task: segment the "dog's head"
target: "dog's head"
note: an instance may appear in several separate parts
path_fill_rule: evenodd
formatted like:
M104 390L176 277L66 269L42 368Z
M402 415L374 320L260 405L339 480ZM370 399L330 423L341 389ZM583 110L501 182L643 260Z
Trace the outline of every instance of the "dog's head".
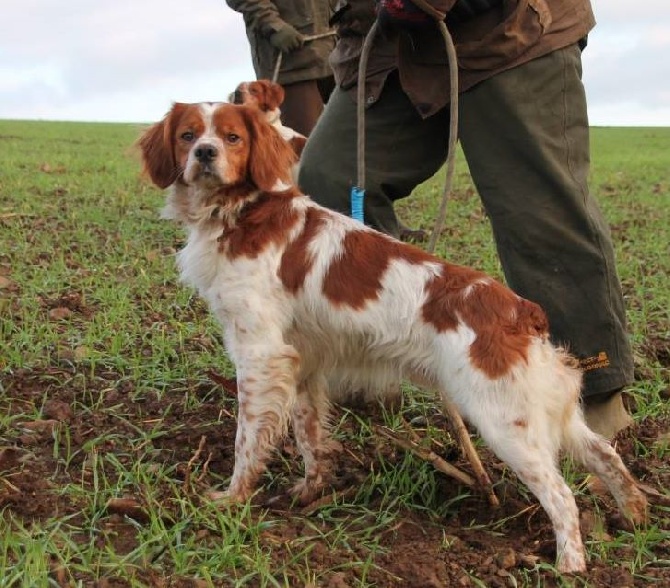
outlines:
M262 191L270 191L280 183L291 184L291 169L296 160L295 154L274 128L268 123L257 108L251 106L206 102L193 104L175 103L163 119L146 130L138 142L141 152L145 170L158 187L165 188L175 183L213 188L248 184Z
M230 101L236 104L243 104L254 105L262 111L267 113L277 111L283 102L285 97L284 89L280 85L269 80L256 80L258 81L244 82L240 83L230 97Z

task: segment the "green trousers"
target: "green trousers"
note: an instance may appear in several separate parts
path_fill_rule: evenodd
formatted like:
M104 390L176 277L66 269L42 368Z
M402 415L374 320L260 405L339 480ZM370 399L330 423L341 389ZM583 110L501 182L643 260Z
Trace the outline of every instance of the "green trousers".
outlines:
M498 251L507 282L518 294L540 304L549 316L553 341L567 346L585 368L583 398L587 401L600 401L633 380L633 359L626 328L625 310L609 230L586 182L589 170L589 132L585 96L581 78L581 52L575 44L498 75L461 94L459 104L459 137L475 184L491 222ZM378 101L366 109L366 185L364 214L367 224L392 235L398 235L398 223L392 202L407 196L420 183L429 178L444 164L447 149L449 108L422 120L401 88L396 74L390 76ZM302 154L299 185L320 204L350 215L350 187L356 184L356 107L349 92L335 89Z

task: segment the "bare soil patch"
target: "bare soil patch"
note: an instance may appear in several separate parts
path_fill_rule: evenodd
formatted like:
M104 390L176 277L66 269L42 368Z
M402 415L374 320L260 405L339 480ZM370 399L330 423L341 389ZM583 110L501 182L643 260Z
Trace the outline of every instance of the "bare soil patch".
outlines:
M177 464L178 482L188 484L192 500L198 500L212 479L187 479L195 462L209 472L225 478L231 472L235 426L230 389L221 378L196 393L202 396L196 409L186 409L171 396L134 398L127 379L102 368L90 374L84 365L67 362L42 370L20 370L2 377L13 425L2 434L4 447L0 447L0 508L5 516L17 517L25 523L58 517L71 517L75 522L82 506L70 493L58 492L66 484L85 481L92 475L85 444L103 431L114 433L104 451L116 453L119 460L132 460L136 427L148 428L161 419L166 430L175 424L175 432L154 440L156 460ZM366 582L382 587L476 586L473 577L491 587L511 586L527 577L537 562L553 562L555 554L552 531L545 513L487 450L481 454L496 486L502 507L492 511L483 496L472 495L460 500L451 517L437 517L428 512L407 510L377 537L382 548L367 571ZM665 459L658 457L658 444L668 445L668 419L648 419L620 435L616 445L634 474L651 489L670 487L670 472ZM380 438L361 447L356 440L356 424L350 419L344 423L343 451L337 456L335 494L348 497L375 469L380 457L401 467L403 451ZM326 533L329 525L318 518L320 504L305 509L281 499L270 500L285 490L272 484L257 497L257 513L269 508L273 519L282 521L263 537L278 566L289 556L284 546L304 533L307 526L321 525ZM310 554L310 565L324 587L341 588L358 584L357 570L341 567L354 560L364 561L368 557L365 548L355 544L346 549L334 549L324 541L316 541ZM117 552L129 552L137 546L137 524L142 525L142 504L131 496L126 507L110 508L100 520L99 547L110 541ZM592 558L588 573L578 580L592 586L670 586L670 567L650 565L643 570L645 580L633 576L625 566L617 568ZM288 440L282 450L283 458L272 463L271 474L283 481L300 475L296 450ZM148 586L203 586L199 581L162 575L160 564L148 567L143 579ZM622 524L610 496L602 496L599 502L605 533L614 537ZM582 494L578 498L586 541L595 531L596 525L590 496ZM68 428L70 461L65 468L58 456L64 449L54 448L54 429ZM436 472L442 500L454 500L462 490L454 481ZM532 572L538 586L560 585L550 570ZM82 578L85 586L126 586L123 580ZM81 313L76 300L47 301L47 308L66 307ZM654 546L656 558L670 562L670 546L667 542ZM469 468L454 449L442 456L465 470ZM669 517L667 508L654 507L657 520L667 528ZM363 418L382 424L378 410L368 407ZM618 546L621 562L630 560L633 547ZM222 409L228 414L219 425L211 424ZM23 417L39 409L40 419ZM206 530L192 529L206 540ZM368 507L374 512L375 496Z

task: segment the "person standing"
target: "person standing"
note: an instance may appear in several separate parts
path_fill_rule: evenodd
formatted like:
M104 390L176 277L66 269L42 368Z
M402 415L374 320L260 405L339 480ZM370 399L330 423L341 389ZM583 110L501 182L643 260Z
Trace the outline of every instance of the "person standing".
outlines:
M595 21L589 0L351 0L341 3L336 18L339 40L330 60L338 83L302 154L298 184L321 205L350 214L349 189L356 180L356 85L363 40L377 18L383 31L374 39L366 71L366 178L364 216L366 224L397 237L401 230L393 205L444 165L448 144L450 87L447 52L436 21L445 21L456 45L459 68L459 138L472 176L491 223L499 256L508 285L520 295L542 305L549 318L553 341L568 347L584 369L583 399L587 421L594 430L609 438L633 421L623 405L621 390L633 380L633 357L627 333L624 301L617 273L609 228L587 184L590 159L586 97L581 78L581 53Z
M320 116L334 86L334 80L328 58L335 45L335 35L331 33L329 22L334 12L335 0L226 0L227 6L243 15L253 64L257 79L273 79L277 59L281 56L281 62L276 81L284 88L285 94L281 119L283 124L306 136L310 134Z

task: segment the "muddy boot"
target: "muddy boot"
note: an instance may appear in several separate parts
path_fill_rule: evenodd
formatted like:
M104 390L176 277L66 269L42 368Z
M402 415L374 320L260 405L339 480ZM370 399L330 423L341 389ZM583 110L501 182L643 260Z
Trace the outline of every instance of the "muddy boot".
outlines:
M624 406L621 392L617 392L602 402L594 402L587 404L584 409L585 418L588 426L595 432L610 440L620 431L633 424L633 419Z

